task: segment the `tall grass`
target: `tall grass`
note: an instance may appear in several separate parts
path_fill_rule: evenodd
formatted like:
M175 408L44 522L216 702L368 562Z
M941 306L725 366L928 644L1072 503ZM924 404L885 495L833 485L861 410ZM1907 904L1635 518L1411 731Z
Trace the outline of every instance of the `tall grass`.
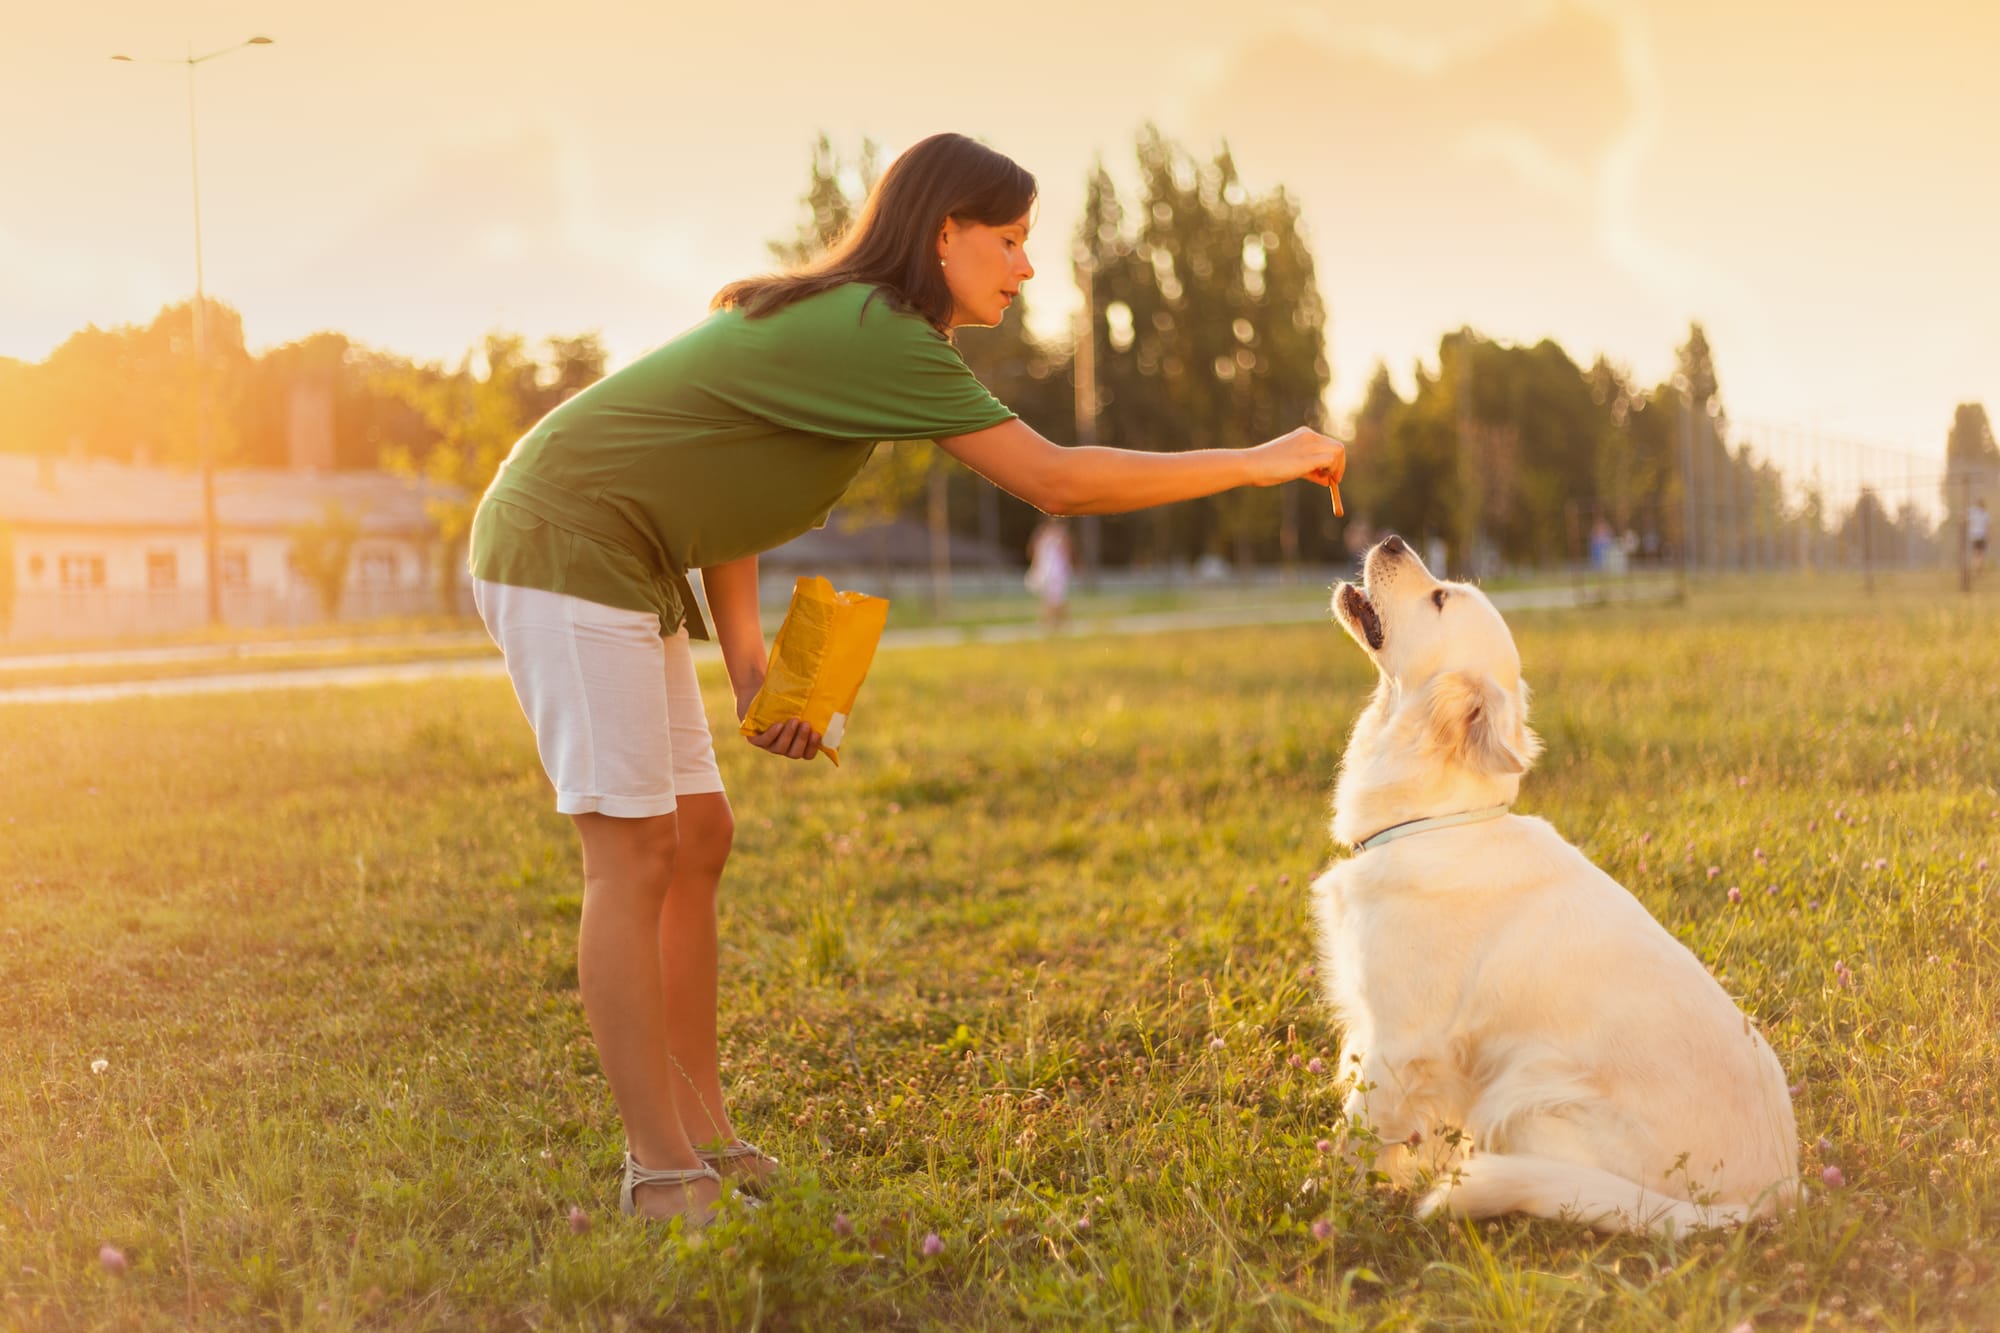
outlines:
M1634 609L1514 619L1548 750L1520 806L1554 821L1702 957L1765 1028L1798 1089L1810 1205L1775 1225L1678 1241L1604 1240L1560 1223L1423 1223L1320 1148L1338 1117L1337 1039L1317 998L1304 887L1331 856L1324 804L1345 733L1370 683L1362 657L1329 626L894 653L877 661L840 771L722 746L740 830L723 903L725 1073L741 1128L786 1161L787 1183L768 1207L691 1242L616 1217L617 1127L574 993L578 868L504 682L0 710L0 1327L1523 1328L1982 1328L2000 1323L1992 1241L2000 1232L2000 997L1995 997L2000 788L2000 662L1992 613L1955 602L1764 598L1697 612Z

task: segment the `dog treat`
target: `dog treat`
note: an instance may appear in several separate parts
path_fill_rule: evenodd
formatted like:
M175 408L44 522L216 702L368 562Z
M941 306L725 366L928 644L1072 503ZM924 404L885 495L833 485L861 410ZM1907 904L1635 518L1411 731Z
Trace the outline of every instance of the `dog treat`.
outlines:
M786 615L776 635L763 684L752 701L739 730L751 739L775 725L798 717L821 735L821 750L837 767L847 721L884 629L888 600L852 591L836 591L824 577L799 577Z

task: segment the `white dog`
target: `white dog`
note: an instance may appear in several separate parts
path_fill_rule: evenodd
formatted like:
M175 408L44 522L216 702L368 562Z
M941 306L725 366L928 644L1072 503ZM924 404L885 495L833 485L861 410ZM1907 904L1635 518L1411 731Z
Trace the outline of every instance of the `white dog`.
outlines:
M1366 555L1362 586L1339 585L1333 614L1379 667L1379 686L1351 736L1334 796L1333 836L1357 852L1320 876L1313 889L1327 997L1344 1025L1343 1071L1356 1079L1345 1112L1380 1136L1379 1168L1405 1186L1427 1173L1434 1182L1419 1209L1482 1217L1513 1211L1574 1218L1603 1231L1658 1231L1733 1224L1789 1206L1798 1195L1796 1127L1784 1074L1771 1048L1694 956L1543 819L1507 814L1540 743L1526 725L1527 695L1513 638L1489 600L1471 585L1438 582L1399 538L1389 537Z

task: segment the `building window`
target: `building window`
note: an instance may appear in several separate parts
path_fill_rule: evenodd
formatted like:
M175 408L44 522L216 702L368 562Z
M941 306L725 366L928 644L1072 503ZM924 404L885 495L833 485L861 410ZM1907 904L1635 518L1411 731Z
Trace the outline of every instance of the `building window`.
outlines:
M104 557L100 555L82 555L66 554L59 557L60 586L64 591L102 589L106 582Z
M167 591L175 589L178 585L177 554L171 551L157 552L147 554L147 588L154 591Z
M221 586L228 589L242 589L250 586L248 552L240 548L223 549L219 554L220 578Z
M363 551L359 560L360 578L364 584L377 585L393 584L397 576L397 557L394 551Z

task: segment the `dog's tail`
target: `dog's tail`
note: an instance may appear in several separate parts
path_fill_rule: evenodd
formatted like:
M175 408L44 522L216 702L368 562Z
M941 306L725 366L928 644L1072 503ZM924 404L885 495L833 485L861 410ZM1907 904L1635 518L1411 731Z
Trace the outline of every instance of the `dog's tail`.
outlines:
M1600 1168L1545 1158L1477 1152L1458 1166L1453 1178L1439 1183L1418 1206L1421 1217L1443 1211L1475 1219L1517 1211L1550 1218L1566 1217L1606 1233L1627 1232L1661 1234L1671 1229L1682 1234L1700 1229L1736 1226L1768 1209L1768 1204L1698 1204L1660 1193Z

